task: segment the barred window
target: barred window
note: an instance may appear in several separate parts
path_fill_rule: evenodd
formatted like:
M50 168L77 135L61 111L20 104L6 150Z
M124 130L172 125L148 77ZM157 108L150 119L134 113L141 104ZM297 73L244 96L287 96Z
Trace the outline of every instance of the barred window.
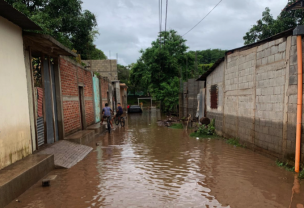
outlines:
M211 109L217 109L218 105L218 86L216 85L212 85L210 91L210 103Z

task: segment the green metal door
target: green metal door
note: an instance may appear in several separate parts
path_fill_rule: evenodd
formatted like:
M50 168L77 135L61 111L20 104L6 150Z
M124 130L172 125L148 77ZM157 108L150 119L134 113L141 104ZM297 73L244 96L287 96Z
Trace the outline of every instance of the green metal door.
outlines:
M100 94L99 79L95 74L93 77L93 84L94 98L95 114L95 123L100 122L101 119L100 118L101 113L100 106Z

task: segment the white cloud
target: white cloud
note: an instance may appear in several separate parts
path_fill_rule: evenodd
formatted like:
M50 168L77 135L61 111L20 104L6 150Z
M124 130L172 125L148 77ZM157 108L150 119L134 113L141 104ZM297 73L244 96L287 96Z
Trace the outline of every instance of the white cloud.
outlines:
M158 6L158 0L83 0L83 8L91 11L97 16L98 28L100 35L95 42L96 46L108 56L111 50L111 58L116 58L116 53L119 53L119 62L126 65L135 62L140 55L139 50L149 47L152 41L156 39L159 31ZM284 7L288 0L223 0L221 4L200 24L193 30L184 37L187 41L190 50L201 50L211 48L232 49L243 45L243 36L256 21L261 18L262 13L266 7L269 7L274 17L276 17ZM167 28L176 30L181 36L185 33L201 19L217 4L218 0L169 0ZM164 3L163 8L166 8Z

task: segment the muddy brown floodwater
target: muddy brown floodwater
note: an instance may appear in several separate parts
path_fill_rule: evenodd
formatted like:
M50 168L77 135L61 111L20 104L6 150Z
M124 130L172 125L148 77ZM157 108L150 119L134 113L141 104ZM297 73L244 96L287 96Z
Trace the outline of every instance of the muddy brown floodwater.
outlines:
M304 199L304 181L299 181L294 174L276 166L274 160L263 156L250 150L229 145L220 139L209 139L199 140L189 137L189 131L173 129L157 126L157 120L161 118L159 111L153 109L149 111L144 111L142 115L129 115L126 127L117 129L110 134L105 134L97 136L95 141L90 144L94 149L85 159L70 169L54 169L49 175L58 175L56 179L52 181L50 187L41 187L41 180L17 199L21 202L14 201L7 207L31 207L52 208L69 207L73 208L84 207L228 207L239 207L243 208L252 207L262 208L267 207L303 207ZM96 142L100 142L102 146L96 146Z

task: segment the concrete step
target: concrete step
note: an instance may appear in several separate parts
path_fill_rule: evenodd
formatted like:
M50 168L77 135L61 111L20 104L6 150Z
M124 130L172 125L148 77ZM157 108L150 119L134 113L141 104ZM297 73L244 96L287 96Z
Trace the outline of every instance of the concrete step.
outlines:
M79 131L69 136L64 138L64 140L72 142L79 144L87 144L91 142L94 138L95 134L95 131L93 130L82 130L80 131Z
M43 150L42 150L37 154L52 154L54 155L54 159L55 167L58 168L70 168L86 157L93 149L94 148L85 145L77 144L76 143L62 140L58 142L57 142Z
M95 132L95 134L100 134L104 132L105 130L106 132L106 129L105 124L101 124L99 121L99 123L92 125L88 127L87 126L87 130L94 130Z
M33 185L39 180L49 173L54 167L54 155L41 155L35 154L27 157L5 168L0 170L0 207L4 207L19 196Z

